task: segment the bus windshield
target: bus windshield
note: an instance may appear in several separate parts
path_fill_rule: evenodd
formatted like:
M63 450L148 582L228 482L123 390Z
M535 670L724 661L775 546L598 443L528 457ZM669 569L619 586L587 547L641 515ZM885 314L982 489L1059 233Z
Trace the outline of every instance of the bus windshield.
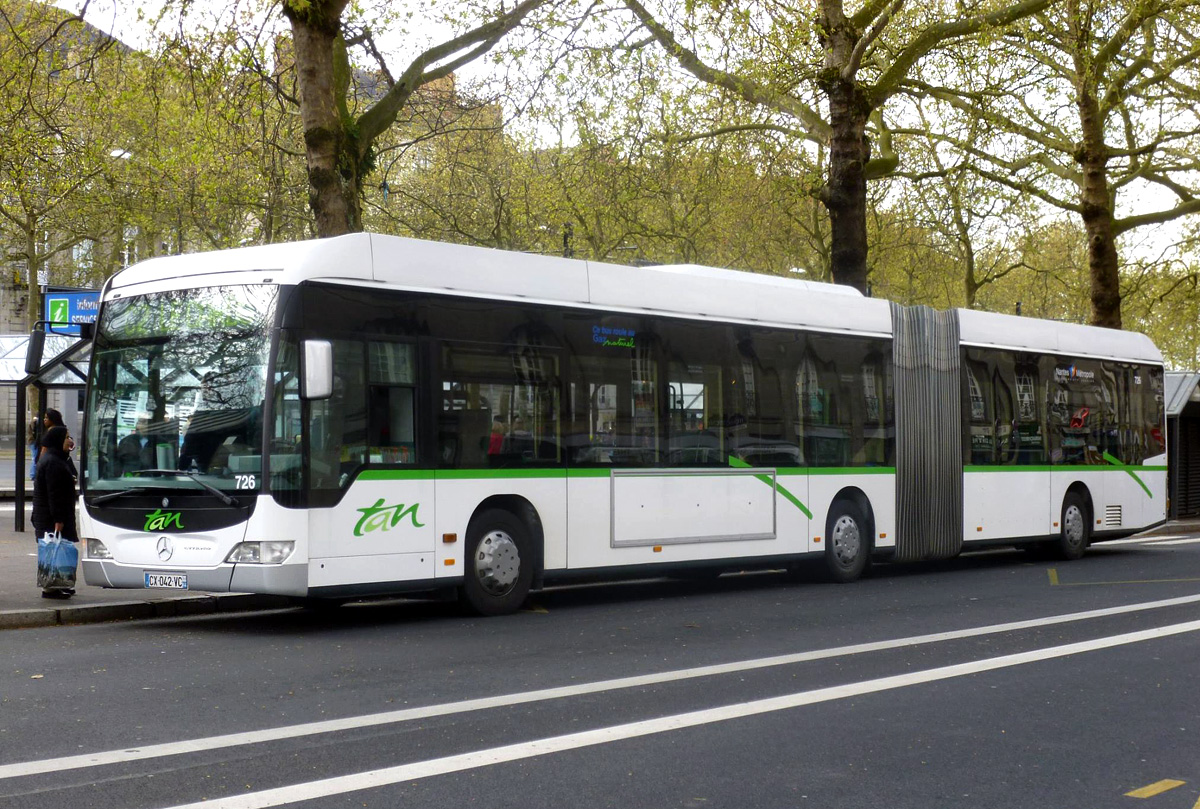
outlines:
M221 490L258 489L261 485L262 427L272 320L279 289L273 285L238 285L167 291L111 300L105 304L94 343L84 473L86 489L93 491L168 487L201 491L198 481Z

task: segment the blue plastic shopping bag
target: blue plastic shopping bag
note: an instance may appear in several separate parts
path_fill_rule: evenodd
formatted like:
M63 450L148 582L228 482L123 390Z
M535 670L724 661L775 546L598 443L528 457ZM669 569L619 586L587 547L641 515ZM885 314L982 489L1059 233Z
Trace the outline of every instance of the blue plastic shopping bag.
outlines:
M74 589L76 581L76 570L78 562L78 549L74 543L55 534L48 533L38 539L38 552L37 583L43 590Z

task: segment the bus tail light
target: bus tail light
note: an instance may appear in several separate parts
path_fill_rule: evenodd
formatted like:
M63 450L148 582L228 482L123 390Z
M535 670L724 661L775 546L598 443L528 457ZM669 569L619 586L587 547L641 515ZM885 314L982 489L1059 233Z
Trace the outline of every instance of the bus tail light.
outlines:
M294 551L294 541L239 542L226 558L226 562L249 564L280 564L286 561Z
M111 559L112 555L105 545L101 540L94 538L86 538L86 550L87 558L96 559Z

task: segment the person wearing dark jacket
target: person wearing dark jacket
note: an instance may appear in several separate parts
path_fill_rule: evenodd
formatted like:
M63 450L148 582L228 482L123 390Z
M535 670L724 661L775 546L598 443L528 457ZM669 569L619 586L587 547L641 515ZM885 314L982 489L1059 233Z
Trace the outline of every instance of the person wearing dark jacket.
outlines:
M53 408L49 408L44 412L43 419L43 424L45 429L49 429L56 426L66 428L61 412ZM76 467L73 460L70 455L75 446L75 443L69 434L64 445L64 449L67 454L67 461L71 469L73 477L78 481L78 475Z
M35 473L31 521L38 537L57 532L64 538L77 542L78 536L75 521L75 478L64 446L68 439L68 428L56 426L47 430L42 440L42 447ZM43 592L44 597L64 596L69 597L74 590Z

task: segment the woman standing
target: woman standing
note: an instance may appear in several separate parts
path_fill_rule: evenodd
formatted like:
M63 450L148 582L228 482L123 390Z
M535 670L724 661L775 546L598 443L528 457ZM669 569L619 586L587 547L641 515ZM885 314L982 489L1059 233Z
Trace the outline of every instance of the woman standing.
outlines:
M55 426L47 430L42 440L42 447L35 473L31 521L38 537L56 532L64 538L77 543L78 537L75 521L75 479L65 445L69 439L67 427ZM42 596L47 598L62 597L67 598L75 593L71 590L43 590Z

